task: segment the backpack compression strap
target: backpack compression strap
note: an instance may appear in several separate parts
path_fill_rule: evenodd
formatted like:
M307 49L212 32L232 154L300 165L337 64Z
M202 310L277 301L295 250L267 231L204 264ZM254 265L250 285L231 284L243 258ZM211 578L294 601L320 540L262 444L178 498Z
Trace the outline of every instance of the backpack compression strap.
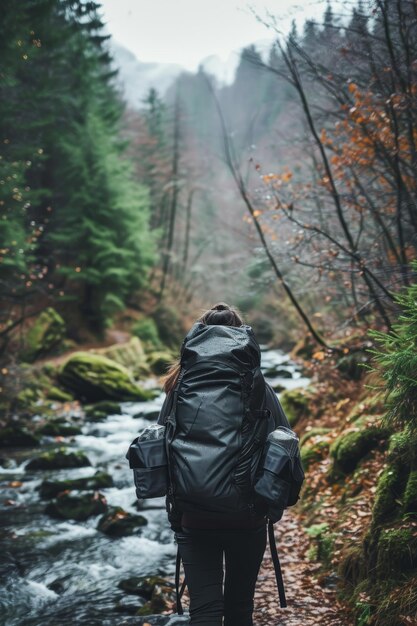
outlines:
M183 615L183 610L181 600L183 594L186 586L186 581L185 576L180 589L179 586L180 574L181 558L179 550L179 546L177 549L176 563L175 578L176 602L176 610L179 615Z
M273 521L269 520L268 523L268 528L269 542L271 554L274 565L276 579L280 603L280 607L283 608L287 607L287 605L283 581L281 568L277 551L274 533Z

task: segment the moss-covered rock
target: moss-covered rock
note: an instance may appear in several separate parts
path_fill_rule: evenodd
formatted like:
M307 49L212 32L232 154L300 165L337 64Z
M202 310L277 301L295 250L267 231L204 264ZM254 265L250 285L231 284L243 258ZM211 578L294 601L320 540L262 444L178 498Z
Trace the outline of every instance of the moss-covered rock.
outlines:
M59 346L65 336L66 330L65 323L63 319L53 308L49 307L42 312L30 329L25 339L26 346L21 358L25 360L31 362L42 356L46 355Z
M175 599L175 595L171 586L163 585L156 585L153 590L151 599L147 602L137 611L136 615L147 615L160 614L170 610Z
M386 528L381 531L377 547L376 575L379 580L384 580L397 577L412 570L417 567L417 536L413 528Z
M46 398L59 402L70 402L74 400L74 396L70 393L61 389L58 387L51 385L46 394Z
M305 388L294 388L296 389L286 390L280 395L280 401L286 415L291 426L293 427L300 419L308 414L308 409L310 394Z
M323 427L314 427L304 432L300 439L300 445L301 447L305 445L309 439L314 438L325 435L330 432L331 432L332 429Z
M137 530L147 524L146 518L140 515L134 515L125 511L120 507L113 507L98 521L97 529L106 534L112 537L121 537L131 535L137 532Z
M144 576L140 577L133 577L123 580L118 583L118 588L129 594L137 595L149 600L152 596L155 586L164 586L172 588L173 590L174 586L170 581L158 576Z
M168 369L173 361L173 356L170 352L166 351L156 351L158 352L153 352L148 355L148 359L151 370L154 374L158 375L162 375L166 374Z
M64 492L59 495L46 506L45 513L57 519L70 519L80 521L84 521L90 517L102 514L107 510L107 503L105 497L98 492L87 493L79 495Z
M101 355L121 365L133 373L134 376L141 377L145 376L149 374L149 367L144 348L141 341L138 337L132 337L129 341L92 351L96 354Z
M31 460L26 466L25 470L41 470L64 469L90 466L91 463L85 454L80 451L69 451L65 448L61 448L46 452Z
M74 393L81 400L89 402L96 402L109 399L118 400L136 400L141 401L150 399L152 394L138 386L133 380L127 368L101 355L79 352L70 356L59 373L59 379L62 385Z
M29 409L33 408L34 411L36 411L39 400L42 399L42 393L41 389L30 386L22 390L17 394L16 399L16 405L18 409Z
M319 440L310 445L305 445L301 447L301 458L304 469L307 469L310 465L323 459L327 455L329 448L329 442L325 440Z
M120 415L122 412L121 408L120 403L113 401L102 401L91 405L87 405L84 407L85 413L86 418L90 421L101 421L105 419L110 415Z
M24 427L17 425L13 425L2 429L0 432L0 448L17 447L36 447L39 443L39 437L30 432Z
M417 515L417 470L413 469L409 474L404 494L404 504L403 509L405 513L413 513Z
M114 486L113 479L108 473L98 471L92 476L75 479L71 479L59 481L44 480L41 484L39 489L41 498L46 499L54 498L56 496L60 493L73 490L84 491L94 491Z
M374 503L372 511L372 520L374 525L383 523L387 520L394 518L400 513L400 505L407 478L408 471L407 467L398 461L389 464L383 471L378 480Z
M36 431L37 434L54 437L76 436L82 433L81 427L77 425L69 423L66 423L60 420L51 420L39 427Z
M341 473L344 474L351 473L356 467L359 462L373 449L380 445L388 437L389 433L385 428L374 426L369 426L365 428L343 433L334 441L330 447L330 454L334 460L333 474Z

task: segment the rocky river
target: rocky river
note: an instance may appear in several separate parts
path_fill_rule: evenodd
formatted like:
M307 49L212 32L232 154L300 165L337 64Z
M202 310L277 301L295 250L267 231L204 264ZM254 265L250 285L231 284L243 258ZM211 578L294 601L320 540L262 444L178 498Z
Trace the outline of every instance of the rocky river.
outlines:
M161 597L164 602L172 593L170 586L174 573L176 548L167 521L163 498L140 503L136 502L132 477L125 456L128 446L138 432L156 418L164 397L162 393L147 402L123 402L117 412L107 411L109 415L85 417L83 409L57 404L57 414L71 427L58 436L51 432L43 435L39 446L32 448L10 448L0 451L0 477L2 493L0 503L0 625L5 626L61 626L68 623L72 626L119 626L126 624L140 624L170 625L187 623L187 619L162 615L134 616L142 608L144 615L156 605L149 603L156 586L162 588ZM277 350L263 350L262 365L267 379L277 388L293 389L307 385L308 380L286 354ZM49 451L66 457L74 453L78 459L67 468L48 469L48 464L38 460ZM66 500L74 507L82 505L68 520L62 510ZM148 379L148 387L155 386L156 380ZM63 488L65 495L55 498ZM57 485L58 481L71 481ZM41 415L33 419L43 420Z

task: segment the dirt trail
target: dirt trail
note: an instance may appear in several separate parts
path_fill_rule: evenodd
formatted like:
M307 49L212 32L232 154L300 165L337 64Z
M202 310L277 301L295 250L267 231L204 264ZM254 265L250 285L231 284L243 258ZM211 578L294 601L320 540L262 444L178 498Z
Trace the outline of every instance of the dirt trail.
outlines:
M276 524L275 529L278 552L281 564L286 592L288 607L284 609L280 609L273 566L268 547L259 576L255 596L254 622L255 626L353 626L353 620L336 598L335 581L326 580L319 584L319 565L308 561L306 554L309 546L309 540L295 512L287 509L282 520Z

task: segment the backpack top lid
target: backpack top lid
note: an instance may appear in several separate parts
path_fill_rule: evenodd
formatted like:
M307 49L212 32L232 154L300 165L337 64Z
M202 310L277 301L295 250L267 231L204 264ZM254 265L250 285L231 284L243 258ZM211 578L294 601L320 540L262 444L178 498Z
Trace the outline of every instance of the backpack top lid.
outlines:
M207 325L198 321L190 330L184 340L181 351L181 362L184 368L201 359L220 360L228 357L239 366L246 368L254 368L260 365L261 353L259 345L250 326L244 325L237 327L222 325Z

